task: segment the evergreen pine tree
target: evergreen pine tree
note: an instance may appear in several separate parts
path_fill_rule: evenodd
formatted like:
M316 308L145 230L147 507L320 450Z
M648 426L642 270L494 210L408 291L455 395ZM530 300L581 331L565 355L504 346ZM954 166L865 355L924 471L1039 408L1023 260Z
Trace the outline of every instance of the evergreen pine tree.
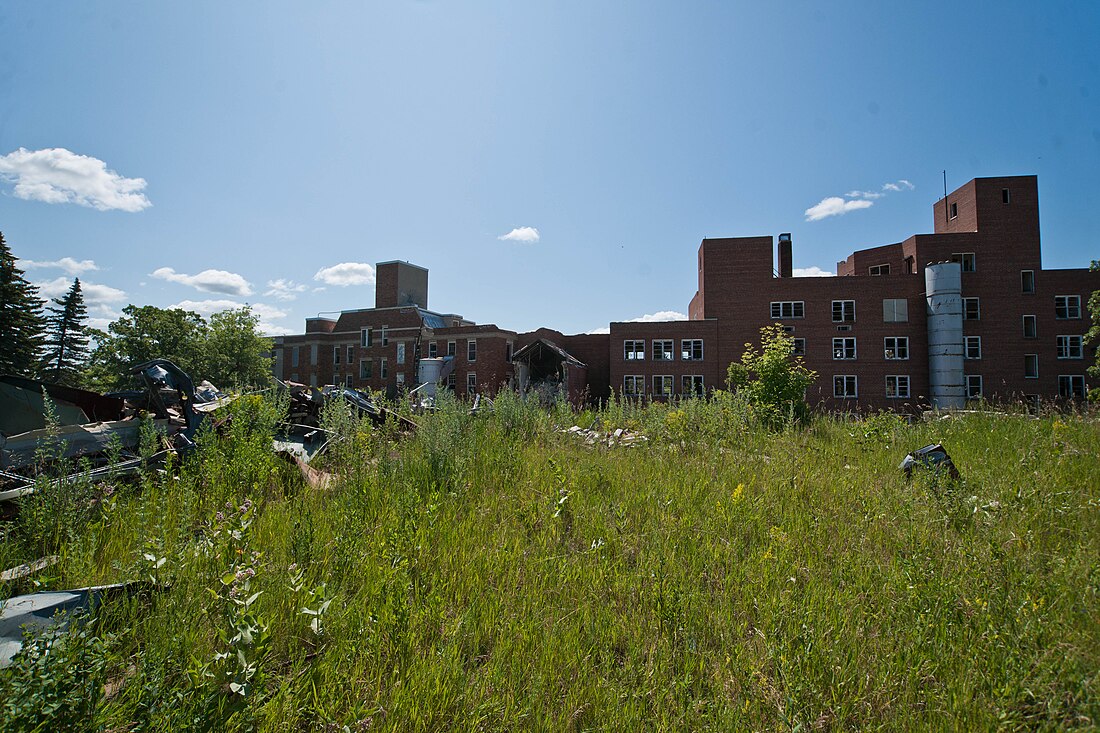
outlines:
M38 297L38 289L26 280L23 272L16 264L16 259L0 233L0 374L30 375L38 365L43 323L42 314L42 302Z
M79 279L75 278L73 284L64 297L52 300L55 305L47 306L45 349L41 369L41 378L56 383L76 386L80 380L80 374L88 358L88 337L86 333L86 310Z

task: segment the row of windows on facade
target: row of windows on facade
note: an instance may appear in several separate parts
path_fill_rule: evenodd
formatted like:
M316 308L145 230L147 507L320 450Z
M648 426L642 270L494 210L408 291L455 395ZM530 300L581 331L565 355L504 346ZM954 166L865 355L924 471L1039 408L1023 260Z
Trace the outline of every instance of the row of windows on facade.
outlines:
M344 375L342 380L339 374L334 375L333 385L343 383L346 387L352 387L354 382L354 375L349 373ZM466 377L467 392L473 392L476 388L477 380L475 372L467 372ZM404 372L396 372L395 377L397 387L403 387L406 382ZM457 383L457 376L453 373L448 376L447 387L453 390ZM369 371L365 374L361 369L359 380L372 378ZM314 374L310 376L310 386L317 386L317 376ZM292 373L289 380L296 383L299 379L298 373ZM386 379L385 364L382 364L381 378Z
M1058 396L1068 398L1084 398L1086 394L1085 375L1058 375ZM910 377L906 375L886 375L885 380L885 396L890 399L910 399ZM854 375L833 375L833 397L840 399L851 399L858 398L858 377ZM968 399L978 399L984 396L982 375L965 375L966 395Z
M342 363L353 364L355 359L355 345L335 345L333 349L333 364L338 366ZM403 365L406 361L407 342L399 341L396 345L396 362ZM474 362L477 358L477 341L470 338L467 342L467 361ZM300 362L300 347L294 345L291 349L291 367L298 367ZM370 348L373 344L369 333L372 329L363 329L363 337L360 344L360 348ZM438 356L438 343L431 340L428 344L428 358L434 358ZM317 365L318 345L310 345L310 365ZM447 341L447 356L456 356L456 341ZM506 359L511 361L512 343L507 342ZM380 343L383 347L388 345L388 340L384 335ZM342 354L346 354L346 358L342 358Z
M704 339L682 339L679 357L681 361L702 361L704 357ZM675 339L653 339L652 344L652 361L674 361L676 357L674 349ZM646 342L643 338L633 340L624 340L624 359L628 361L646 360Z
M1055 317L1059 320L1070 320L1082 318L1081 295L1055 295ZM775 320L791 320L805 318L805 301L775 301L770 303L770 317ZM906 299L883 299L883 322L908 322L908 316ZM855 300L832 300L832 321L837 323L854 322L856 318ZM980 303L977 297L962 297L964 320L980 320Z
M680 379L680 394L691 396L705 396L705 383L702 375L682 375ZM646 386L646 375L625 375L623 385L623 395L629 397L635 397L644 395ZM655 375L651 377L652 383L652 395L660 397L672 396L675 382L673 375Z

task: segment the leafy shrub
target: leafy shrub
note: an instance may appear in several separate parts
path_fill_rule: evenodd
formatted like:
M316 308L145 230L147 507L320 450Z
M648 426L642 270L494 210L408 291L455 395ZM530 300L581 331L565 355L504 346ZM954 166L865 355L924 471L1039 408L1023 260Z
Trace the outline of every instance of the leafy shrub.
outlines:
M817 373L806 368L801 357L793 356L793 340L778 323L761 328L761 350L747 343L741 361L729 364L727 375L730 386L745 396L754 413L765 425L776 427L786 422L805 422L810 414L805 398L806 389L816 380Z

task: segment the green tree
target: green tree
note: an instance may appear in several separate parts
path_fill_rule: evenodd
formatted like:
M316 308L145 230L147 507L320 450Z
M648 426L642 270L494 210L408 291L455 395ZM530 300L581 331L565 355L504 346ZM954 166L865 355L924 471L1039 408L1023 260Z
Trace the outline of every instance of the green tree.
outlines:
M79 279L75 277L73 284L64 297L53 299L54 305L47 307L45 347L40 372L41 378L58 384L77 385L89 353L86 321L87 315Z
M109 324L107 331L91 331L97 342L91 355L85 375L86 383L95 388L106 391L136 386L136 382L128 372L135 365L154 358L166 358L199 380L204 362L201 349L206 323L199 314L181 309L164 309L153 306L141 306L127 305L119 319Z
M270 355L273 348L272 340L262 336L258 329L259 317L254 314L249 306L237 309L222 311L212 315L202 338L203 371L199 378L206 379L222 389L233 387L260 387L271 383L273 359Z
M0 374L30 375L38 365L43 330L42 302L38 297L38 289L26 280L23 271L16 264L16 259L0 232Z
M767 424L777 426L789 419L803 420L810 414L805 399L806 390L816 379L817 373L806 368L801 357L793 355L794 342L779 323L761 328L761 350L746 342L741 362L730 363L727 373L729 386L744 395L755 413Z

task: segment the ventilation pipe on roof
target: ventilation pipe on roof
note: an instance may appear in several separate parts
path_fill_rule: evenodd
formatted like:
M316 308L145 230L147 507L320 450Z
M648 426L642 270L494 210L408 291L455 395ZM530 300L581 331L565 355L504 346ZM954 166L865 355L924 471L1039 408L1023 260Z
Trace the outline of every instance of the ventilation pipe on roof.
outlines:
M793 268L792 239L790 233L781 233L779 236L778 246L779 276L783 278L792 278Z

